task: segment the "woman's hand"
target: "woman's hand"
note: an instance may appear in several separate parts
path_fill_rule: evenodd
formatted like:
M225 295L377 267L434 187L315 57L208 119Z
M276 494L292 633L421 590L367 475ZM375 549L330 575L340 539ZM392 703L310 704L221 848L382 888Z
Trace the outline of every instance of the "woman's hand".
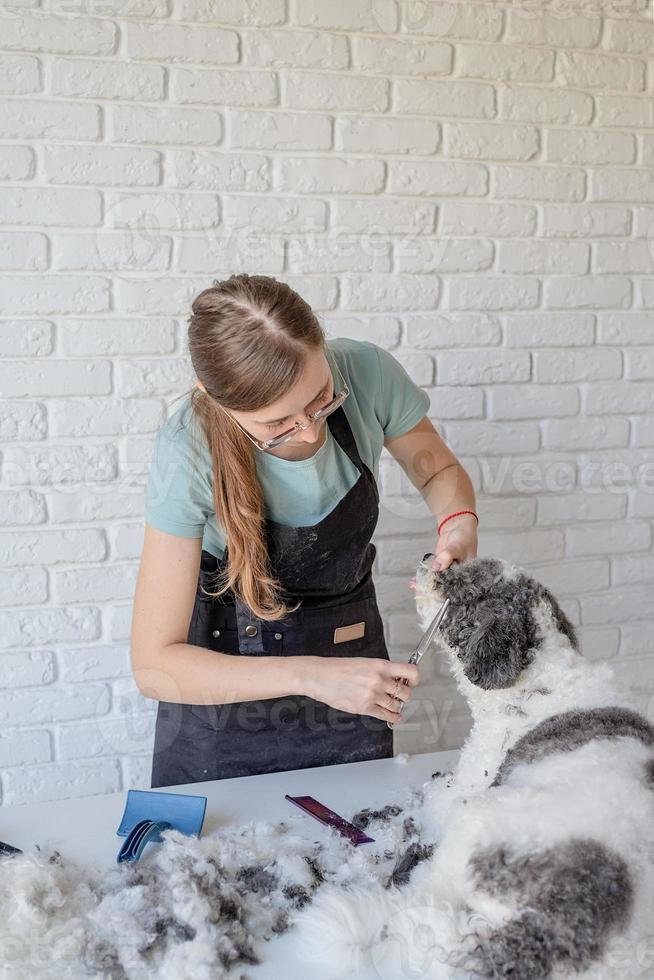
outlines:
M313 656L306 658L309 663L303 691L306 695L342 711L360 715L369 715L396 724L405 721L397 709L399 702L407 702L420 679L418 665L366 657L353 657L341 658ZM407 684L402 683L402 678L407 680Z
M474 516L470 514L464 514L451 519L444 525L443 532L438 539L437 548L431 563L432 569L440 571L447 567L455 561L463 562L470 558L476 557L478 545L477 540L477 522ZM410 580L410 589L416 591L416 581L415 577Z
M478 543L477 538L477 521L473 514L462 514L449 520L444 524L442 532L439 536L435 554L432 560L432 567L436 570L443 570L455 561L462 562L477 556Z

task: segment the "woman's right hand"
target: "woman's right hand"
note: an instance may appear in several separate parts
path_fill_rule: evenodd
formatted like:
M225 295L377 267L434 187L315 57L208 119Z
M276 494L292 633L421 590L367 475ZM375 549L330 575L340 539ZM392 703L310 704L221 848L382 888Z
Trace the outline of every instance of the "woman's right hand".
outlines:
M340 710L359 715L369 715L394 724L403 723L403 717L396 709L400 701L405 703L410 700L413 688L420 682L418 665L367 657L353 657L341 658L312 656L306 658L308 662L303 693L310 697ZM402 683L402 679L409 683Z

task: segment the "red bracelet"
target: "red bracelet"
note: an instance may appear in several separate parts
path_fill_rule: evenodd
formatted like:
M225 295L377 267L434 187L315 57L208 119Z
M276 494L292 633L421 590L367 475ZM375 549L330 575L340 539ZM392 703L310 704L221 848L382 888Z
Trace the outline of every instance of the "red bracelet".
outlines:
M438 527L437 534L440 535L441 528L447 521L454 517L459 515L469 513L474 515L477 521L478 525L479 521L477 514L471 510L462 510L451 514L442 521Z

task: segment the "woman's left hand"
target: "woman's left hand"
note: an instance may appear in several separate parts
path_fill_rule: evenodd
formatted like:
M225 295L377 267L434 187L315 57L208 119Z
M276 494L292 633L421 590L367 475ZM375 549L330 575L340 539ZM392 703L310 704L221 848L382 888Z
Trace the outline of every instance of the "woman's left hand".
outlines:
M447 522L438 538L437 548L432 559L431 567L435 570L442 571L455 561L462 562L477 556L477 520L470 513L453 518ZM416 578L411 578L410 583L411 591L416 589Z
M477 556L477 521L473 514L463 514L448 520L439 536L436 551L432 560L432 567L436 570L442 570L448 567L454 561L462 562Z

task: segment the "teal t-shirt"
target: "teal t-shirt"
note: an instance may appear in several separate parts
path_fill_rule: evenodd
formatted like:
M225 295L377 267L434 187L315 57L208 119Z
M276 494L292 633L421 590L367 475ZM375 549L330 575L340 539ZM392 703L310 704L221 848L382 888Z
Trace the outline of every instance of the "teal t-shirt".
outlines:
M145 496L144 518L151 526L174 535L202 539L203 549L220 558L224 552L226 537L224 529L217 523L212 494L211 458L201 426L194 417L188 394L177 410L170 416L157 433ZM352 430L361 457L378 481L378 465L385 437L392 438L413 428L428 412L430 396L412 380L402 365L390 353L371 342L344 338L332 338L325 341L336 392L342 384L332 361L336 361L351 391L342 406ZM359 472L335 440L327 423L325 442L312 457L302 460L287 460L254 448L257 471L265 502L265 516L279 523L295 526L316 524L328 515L358 479Z

